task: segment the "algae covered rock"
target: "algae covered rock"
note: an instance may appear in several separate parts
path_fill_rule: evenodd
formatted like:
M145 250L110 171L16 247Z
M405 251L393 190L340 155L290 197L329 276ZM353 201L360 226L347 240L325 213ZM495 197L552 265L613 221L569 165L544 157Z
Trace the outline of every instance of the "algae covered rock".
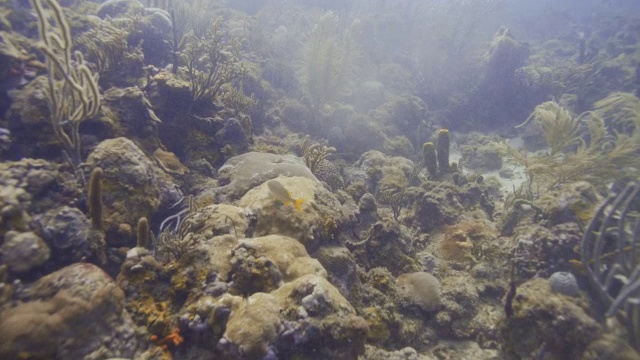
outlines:
M478 146L464 146L461 150L462 156L460 162L463 166L483 172L495 170L499 170L503 164L501 155L495 148L489 145L480 145Z
M291 281L303 275L310 274L315 274L324 278L328 277L326 272L317 260L310 258L304 246L295 239L280 235L268 235L263 237L245 239L241 240L239 246L246 249L250 249L258 256L264 256L270 259L282 274L285 282Z
M290 204L284 204L268 185L269 180L247 192L237 204L248 209L256 216L255 235L260 236L271 234L280 234L292 237L304 244L308 251L312 252L320 245L329 241L337 235L342 224L350 218L349 212L345 209L331 192L323 187L318 181L303 177L279 177L272 181L277 181L289 194L292 199L302 201L298 208Z
M410 160L402 157L397 157L388 156L381 152L373 150L363 154L355 164L361 170L366 173L367 181L367 188L370 193L375 194L377 190L382 190L392 188L402 188L408 186L408 179L414 167L414 163Z
M50 141L55 137L53 129L50 125L49 120L50 113L44 92L47 85L47 78L44 76L40 76L35 79L24 86L22 89L10 92L11 100L10 107L6 114L6 118L8 122L7 128L11 133L14 139L10 147L9 153L16 154L20 154L25 157L36 157L49 159L60 154L60 146L55 142ZM15 141L15 139L20 139L20 141Z
M91 231L89 219L79 209L67 206L63 206L53 208L45 213L34 216L32 224L40 235L49 245L51 249L56 263L65 265L85 259L89 259L93 260L100 257L104 246L104 241L101 236Z
M131 0L109 0L104 2L103 2L97 10L97 15L101 18L115 18L129 14L136 14L140 15L144 13L144 6L139 1Z
M161 193L161 182L154 170L155 166L133 142L125 138L117 138L103 141L92 151L86 161L87 166L91 169L99 167L105 171L102 181L102 200L104 204L103 221L108 243L121 245L134 243L134 231L138 218L147 217L158 209L163 199L163 195L169 195Z
M395 274L414 272L419 271L421 267L418 261L411 255L413 239L406 232L401 224L394 220L388 219L383 219L374 224L361 236L364 240L359 244L351 244L352 250L358 264L362 266L366 269L370 269L378 267L385 267Z
M339 289L342 295L350 299L358 291L361 286L357 273L357 266L353 255L346 247L334 245L332 246L322 246L313 254L327 271L329 280L335 287Z
M513 260L516 272L523 277L528 277L535 275L547 278L552 274L559 271L572 271L571 262L580 258L579 250L582 237L582 231L580 227L577 223L563 223L548 228L540 226L527 227L523 227L519 229L520 234L516 237L517 243L514 254Z
M582 225L586 225L595 212L596 208L601 200L594 185L586 181L578 181L561 186L560 189L547 192L542 195L538 202L543 212L542 216L546 219L549 227L560 224L574 222Z
M28 229L28 224L31 218L27 210L31 202L31 196L24 189L4 185L0 187L0 206L2 209L2 215L0 218L0 231L4 232L10 230L15 230L24 231Z
M442 307L435 317L436 322L435 327L439 335L450 336L460 339L468 338L475 331L471 325L474 318L479 310L480 297L475 285L475 281L468 275L464 274L459 276L450 276L442 279L441 298Z
M303 245L295 239L280 235L269 235L267 236L240 240L238 245L232 250L230 277L232 281L232 289L244 294L251 294L257 292L269 292L275 290L285 282L291 281L306 274L315 274L324 278L328 277L326 271L318 261L309 257Z
M343 126L344 142L340 150L341 151L348 152L358 156L369 150L381 150L387 140L387 136L383 131L381 126L377 124L370 118L364 115L358 115L349 119Z
M325 279L313 274L307 274L287 283L269 293L258 292L243 300L238 297L226 295L219 299L218 303L230 309L230 314L224 333L216 348L228 359L261 359L267 356L276 356L286 358L295 358L302 355L312 353L314 359L330 358L335 359L353 359L364 352L364 344L368 331L367 323L361 318L355 315L355 311L346 299Z
M122 357L133 358L140 354L147 345L135 333L135 326L124 308L125 300L123 292L105 272L93 265L82 262L64 268L40 279L28 288L29 301L5 305L0 311L0 331L3 335L0 339L0 357L5 359L36 358L95 359L109 357Z
M285 329L284 320L281 315L281 305L279 299L271 294L259 292L252 295L244 301L239 302L236 307L232 309L224 336L218 343L218 347L229 359L261 359L269 352L269 346L277 339L278 335Z
M602 334L602 330L597 322L587 314L587 304L577 299L554 293L548 281L539 278L527 282L517 288L517 294L512 303L513 314L500 324L500 330L504 343L504 351L511 356L519 358L529 358L539 353L543 346L549 358L582 359L582 355L589 344L597 340Z
M501 141L500 137L493 135L485 134L477 132L470 132L470 133L459 136L458 143L460 146L461 157L459 163L463 166L477 171L484 172L501 169L503 163L502 156L496 146L492 142Z
M112 118L115 123L113 131L117 136L124 136L141 142L146 145L148 152L158 146L159 142L158 138L157 123L161 122L152 109L150 104L144 93L137 87L118 88L112 87L104 93L104 106L109 109L108 116Z
M528 44L515 40L508 27L501 27L496 33L484 57L487 64L486 72L487 80L502 81L510 81L515 75L514 71L518 68L523 65L529 54L529 49Z
M17 273L26 273L33 269L38 267L45 263L50 257L51 251L45 242L36 234L32 232L20 233L14 231L10 231L5 234L3 243L0 249L2 262L8 266L10 271Z

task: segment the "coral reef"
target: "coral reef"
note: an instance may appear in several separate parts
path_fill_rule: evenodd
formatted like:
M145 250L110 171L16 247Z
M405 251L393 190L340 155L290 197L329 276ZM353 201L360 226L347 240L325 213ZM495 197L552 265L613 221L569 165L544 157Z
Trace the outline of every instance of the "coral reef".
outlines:
M635 2L592 2L562 9L563 2L518 4L498 1L274 1L0 0L0 357L8 359L480 359L639 359L637 239L638 235L638 169L640 109L640 26L634 17L640 8Z

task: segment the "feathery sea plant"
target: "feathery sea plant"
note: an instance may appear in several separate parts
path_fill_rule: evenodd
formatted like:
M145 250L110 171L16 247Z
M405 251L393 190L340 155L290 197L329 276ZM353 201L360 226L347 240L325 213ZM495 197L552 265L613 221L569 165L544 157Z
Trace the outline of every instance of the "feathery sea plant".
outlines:
M360 57L361 49L357 39L359 21L354 21L348 26L342 26L340 17L332 12L325 12L318 20L314 28L308 36L302 51L302 60L298 75L304 91L313 109L316 113L320 111L321 107L342 97L348 89L352 78L356 71L356 60Z
M631 344L636 350L640 350L640 184L630 183L620 192L609 196L597 210L595 215L585 230L581 245L581 262L587 272L590 283L590 289L595 297L596 305L605 317L610 317L622 310L625 314L626 325Z
M585 180L597 186L603 186L623 175L638 176L640 172L640 131L630 133L620 133L608 127L598 112L587 112L575 117L555 102L546 102L538 106L522 126L533 120L542 129L549 148L546 152L539 154L529 154L506 143L494 143L497 148L508 160L523 167L528 178L535 187L548 190L570 182Z
M242 84L239 88L234 86L231 84L225 84L221 89L221 93L220 98L222 102L227 108L232 110L236 114L247 114L258 102L253 94L249 96L245 95Z
M620 132L629 133L640 131L640 99L631 93L616 92L599 101L594 104L594 112L607 120L613 130Z
M77 39L77 43L82 46L88 60L96 64L97 72L102 75L102 79L109 77L108 74L112 77L117 77L121 76L122 68L132 59L138 59L138 62L141 66L144 56L140 44L136 47L129 47L128 40L130 32L117 26L110 20L100 20L99 23L86 32L80 35Z
M98 74L94 74L87 65L82 54L78 51L72 52L72 41L70 28L60 6L56 0L31 0L31 4L38 18L38 27L40 38L38 49L45 55L46 61L48 83L44 90L50 110L50 120L56 136L62 143L72 165L76 170L81 161L81 146L79 128L82 122L96 115L100 109L101 97L98 86Z
M222 86L245 75L247 71L240 59L240 49L242 41L236 38L226 40L221 28L222 18L218 18L213 23L204 37L197 37L191 34L182 54L182 59L186 66L187 76L191 83L190 88L194 103L202 101L214 101Z

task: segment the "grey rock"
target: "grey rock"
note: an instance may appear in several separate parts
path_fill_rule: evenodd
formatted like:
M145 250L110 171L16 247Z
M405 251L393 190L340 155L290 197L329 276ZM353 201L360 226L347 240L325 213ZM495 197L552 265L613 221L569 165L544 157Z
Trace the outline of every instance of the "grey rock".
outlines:
M3 262L8 266L10 271L17 273L26 273L48 261L50 257L51 251L45 242L36 234L32 232L19 233L14 231L8 231L4 237L4 242L0 250Z
M230 158L219 170L219 182L222 186L212 190L213 196L220 201L224 200L229 201L238 199L251 189L267 181L275 178L281 175L291 177L299 176L318 181L317 179L301 159L297 157L289 155L281 155L266 153L250 152ZM210 193L203 196L211 195Z
M89 226L89 222L87 218L79 209L64 206L59 208L55 208L35 218L35 223L46 240L56 249L66 249L73 248L77 250L84 248L88 236Z

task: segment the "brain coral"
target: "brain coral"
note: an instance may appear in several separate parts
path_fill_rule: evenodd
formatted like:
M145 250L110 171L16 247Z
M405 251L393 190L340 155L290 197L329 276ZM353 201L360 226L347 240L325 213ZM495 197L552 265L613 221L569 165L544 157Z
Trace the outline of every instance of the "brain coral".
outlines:
M411 273L401 274L397 279L398 286L402 288L409 299L416 305L425 311L435 311L439 309L441 305L440 290L440 282L432 275L425 272L415 272Z

